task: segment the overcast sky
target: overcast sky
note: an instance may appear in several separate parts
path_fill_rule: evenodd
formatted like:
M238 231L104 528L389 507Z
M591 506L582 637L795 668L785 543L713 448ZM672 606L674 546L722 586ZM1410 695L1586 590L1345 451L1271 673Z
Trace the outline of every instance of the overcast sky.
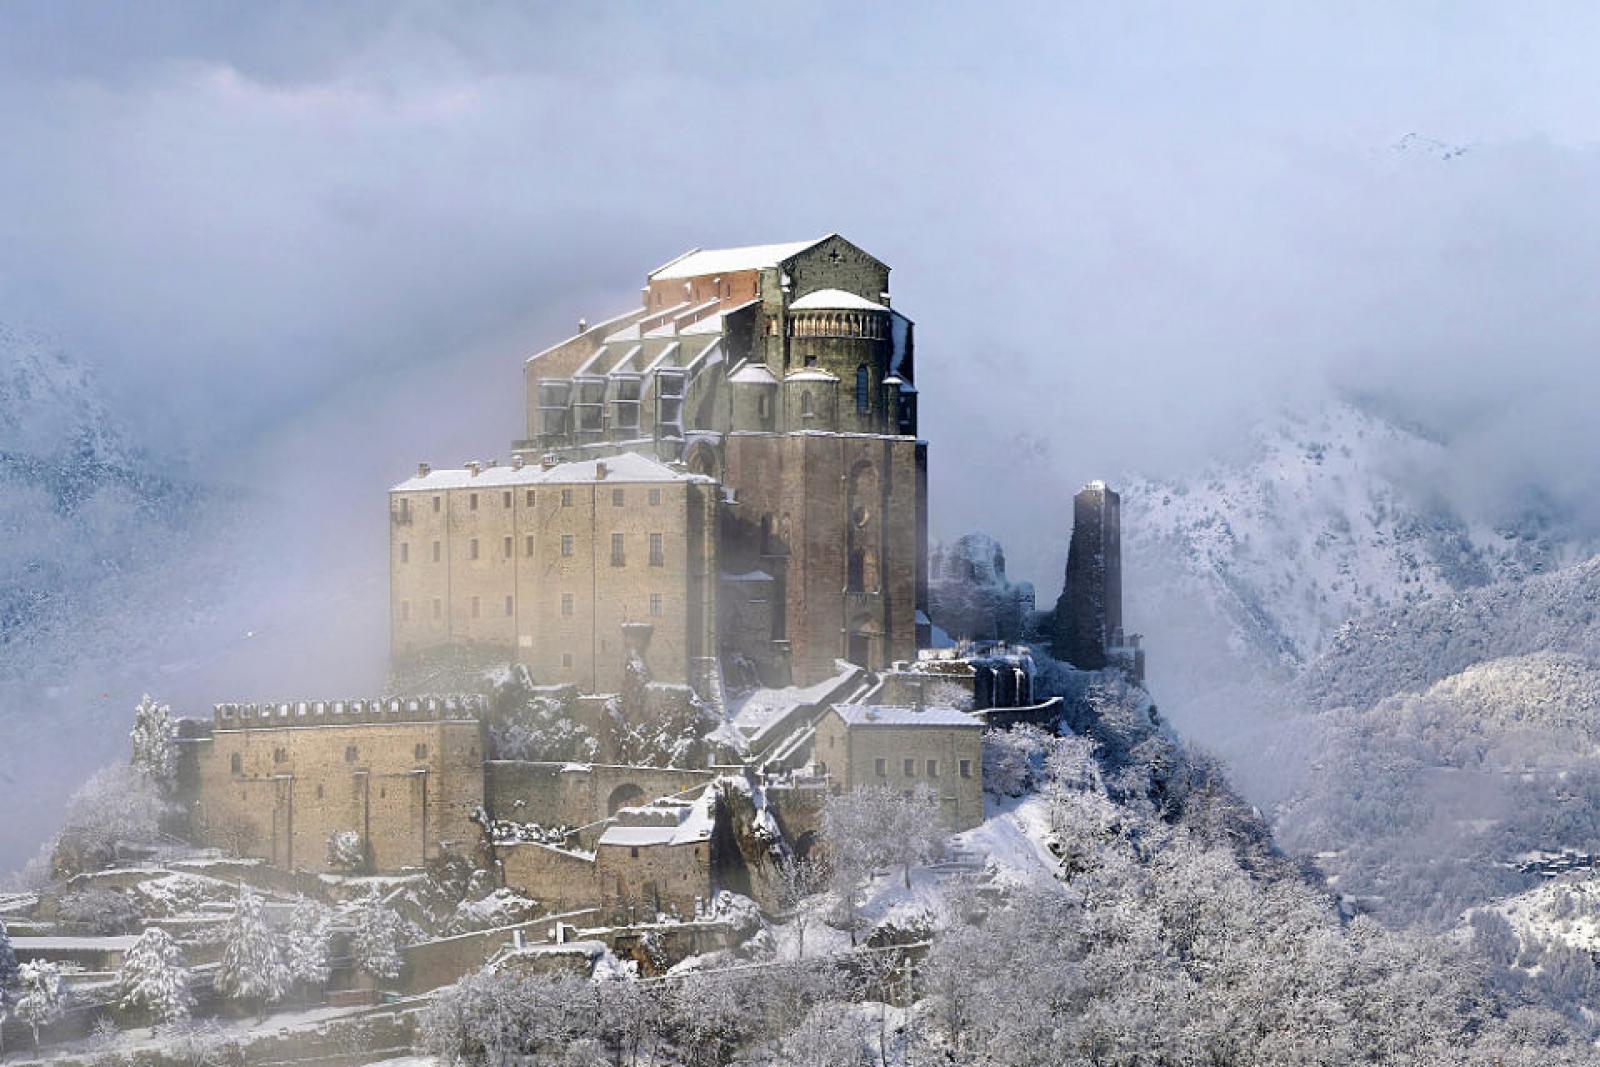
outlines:
M1600 391L1596 330L1600 9L1580 4L793 5L67 4L45 1L0 7L0 318L47 329L98 366L142 439L235 479L275 470L285 499L324 500L335 487L376 493L417 461L501 454L520 430L519 360L571 326L629 306L646 270L687 248L844 234L892 265L896 306L917 320L924 434L932 440L935 533L988 527L1048 590L1065 543L1065 495L1089 478L1133 469L1173 473L1229 448L1256 410L1341 390L1371 395L1450 439L1462 461L1450 490L1492 509L1534 483L1593 522L1600 477L1590 425Z

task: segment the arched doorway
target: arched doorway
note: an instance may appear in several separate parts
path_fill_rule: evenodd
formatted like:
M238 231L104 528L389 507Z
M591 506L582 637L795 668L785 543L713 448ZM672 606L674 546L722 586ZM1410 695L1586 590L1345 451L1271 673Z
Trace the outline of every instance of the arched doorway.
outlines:
M619 809L637 804L645 799L644 789L633 783L623 783L612 790L606 802L607 816L614 816Z

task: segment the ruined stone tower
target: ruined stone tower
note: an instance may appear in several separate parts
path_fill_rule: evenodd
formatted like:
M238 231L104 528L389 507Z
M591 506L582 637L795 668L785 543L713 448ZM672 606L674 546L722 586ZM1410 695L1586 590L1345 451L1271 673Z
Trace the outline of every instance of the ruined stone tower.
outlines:
M1094 481L1075 496L1074 519L1063 591L1057 603L1054 621L1054 656L1084 670L1099 670L1109 663L1112 650L1123 646L1120 534L1120 497L1101 481Z

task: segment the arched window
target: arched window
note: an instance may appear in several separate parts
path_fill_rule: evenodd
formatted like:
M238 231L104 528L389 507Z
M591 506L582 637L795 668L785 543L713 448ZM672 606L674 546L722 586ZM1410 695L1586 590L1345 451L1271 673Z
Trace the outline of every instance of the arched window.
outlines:
M864 364L858 367L856 374L856 407L859 414L866 414L870 412L871 408L870 373L868 367Z

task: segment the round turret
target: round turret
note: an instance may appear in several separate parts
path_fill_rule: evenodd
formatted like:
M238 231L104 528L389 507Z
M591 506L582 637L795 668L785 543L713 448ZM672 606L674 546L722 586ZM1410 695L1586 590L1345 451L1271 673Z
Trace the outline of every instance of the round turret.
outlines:
M790 370L820 369L833 375L845 395L836 409L836 429L849 432L898 433L899 412L896 405L886 404L883 383L890 375L889 365L893 346L889 308L856 294L835 288L811 292L794 300L787 309Z

